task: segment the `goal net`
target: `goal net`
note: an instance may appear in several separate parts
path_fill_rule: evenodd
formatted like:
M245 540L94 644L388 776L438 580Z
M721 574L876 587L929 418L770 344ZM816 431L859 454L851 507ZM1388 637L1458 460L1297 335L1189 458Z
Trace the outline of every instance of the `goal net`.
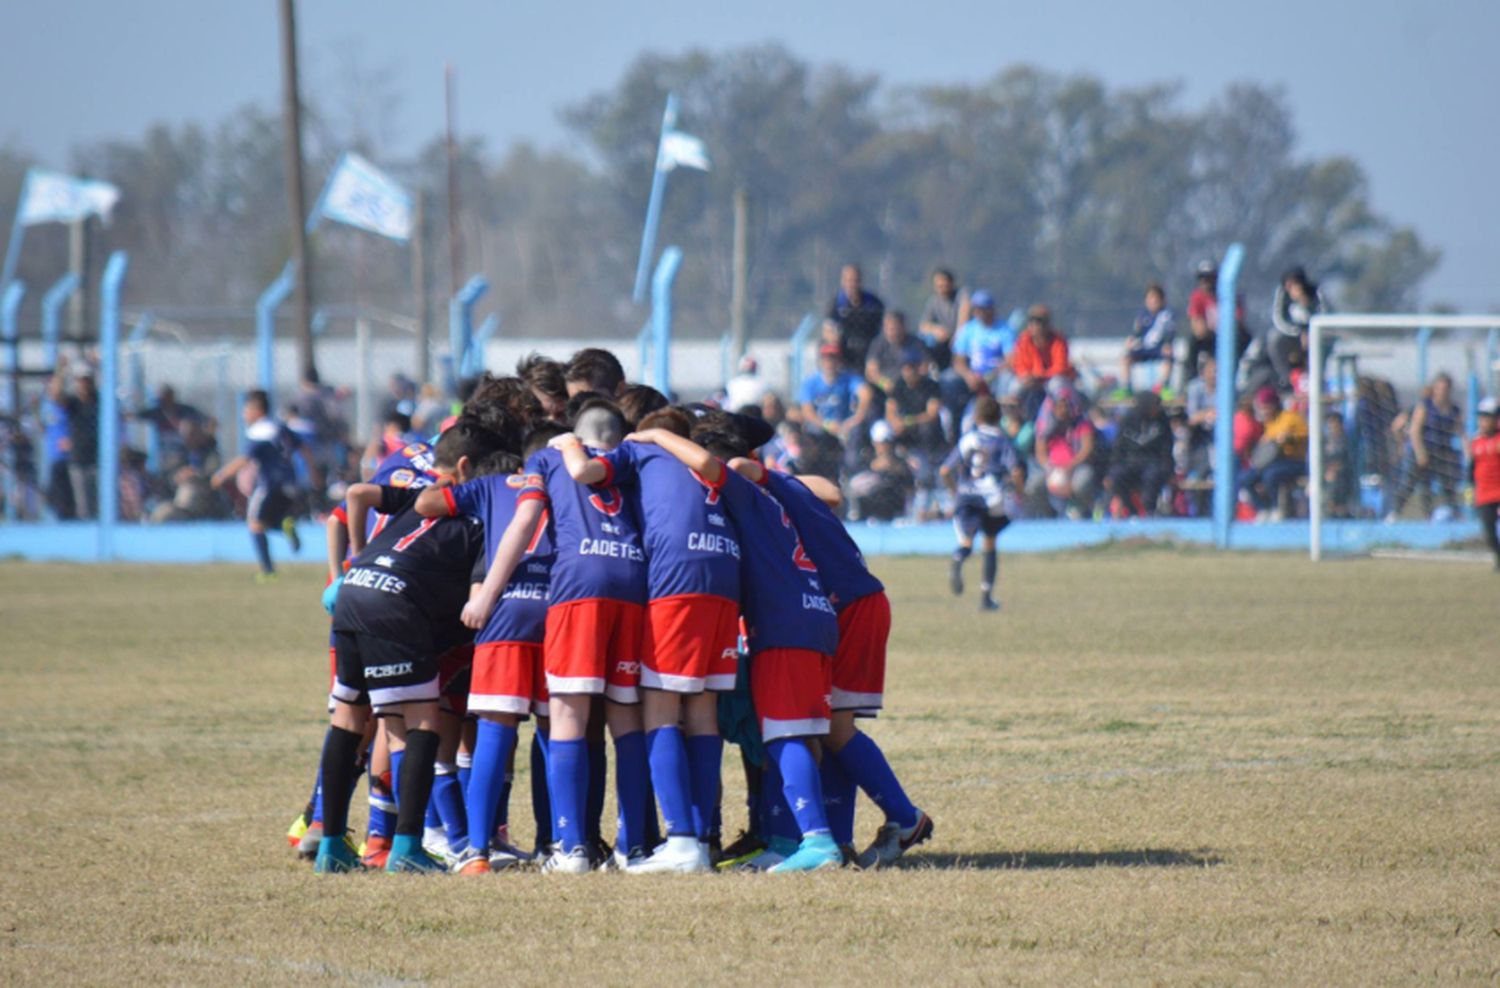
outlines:
M1352 543L1338 538L1342 526L1365 530L1357 545L1380 544L1432 549L1481 537L1472 507L1472 487L1465 440L1474 433L1478 403L1495 394L1496 362L1500 357L1500 315L1339 315L1315 316L1309 328L1308 367L1323 367L1323 374L1309 376L1323 386L1307 388L1309 434L1307 492L1311 558L1315 561ZM1371 534L1371 522L1386 526Z

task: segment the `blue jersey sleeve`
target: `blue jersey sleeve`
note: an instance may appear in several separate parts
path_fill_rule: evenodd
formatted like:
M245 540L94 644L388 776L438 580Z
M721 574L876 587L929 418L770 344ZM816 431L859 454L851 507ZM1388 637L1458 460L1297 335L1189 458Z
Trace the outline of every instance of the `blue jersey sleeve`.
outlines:
M447 489L446 492L450 513L478 518L482 520L489 518L490 500L490 489L483 477Z
M605 479L594 486L612 486L623 481L634 481L638 479L639 456L639 445L634 443L624 443L613 450L594 454L592 459L603 464L607 471Z

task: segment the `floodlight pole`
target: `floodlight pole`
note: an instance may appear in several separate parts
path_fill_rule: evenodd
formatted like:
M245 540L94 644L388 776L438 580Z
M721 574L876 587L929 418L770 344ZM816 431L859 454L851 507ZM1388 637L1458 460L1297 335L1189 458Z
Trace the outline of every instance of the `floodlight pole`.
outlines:
M283 97L284 166L287 204L292 226L291 263L294 274L295 315L300 377L304 379L317 372L311 326L311 272L306 232L307 212L306 208L295 16L295 0L279 0Z

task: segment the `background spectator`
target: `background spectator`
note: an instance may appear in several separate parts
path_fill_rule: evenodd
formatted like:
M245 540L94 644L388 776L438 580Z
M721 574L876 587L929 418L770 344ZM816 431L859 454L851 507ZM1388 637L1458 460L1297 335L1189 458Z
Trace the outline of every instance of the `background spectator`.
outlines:
M854 418L859 403L860 377L844 369L841 350L837 344L824 343L819 351L819 370L803 382L799 396L804 424L809 430L820 430L837 437L843 437L848 423Z
M927 348L935 370L940 375L951 368L953 340L957 330L961 304L961 295L952 271L938 267L931 276L931 292L924 305L917 334Z
M1323 495L1326 514L1332 518L1351 518L1351 508L1356 490L1352 452L1342 413L1334 411L1325 414L1325 427L1322 438L1323 472Z
M1070 362L1067 340L1053 328L1049 307L1037 303L1028 310L1025 328L1017 340L1010 360L1010 369L1016 380L1019 400L1029 418L1036 413L1045 397L1047 386L1055 379L1073 380L1075 372Z
M75 379L73 391L66 399L67 415L71 442L67 470L71 486L74 517L87 520L95 517L98 476L98 432L99 410L98 394L92 374L85 372Z
M1166 304L1165 289L1159 284L1153 283L1147 287L1143 308L1136 318L1131 333L1127 336L1121 366L1121 389L1133 392L1136 367L1147 367L1145 388L1159 392L1169 388L1174 358L1175 320L1173 312Z
M971 318L958 330L953 343L953 368L966 386L969 395L992 393L991 384L1006 366L1006 357L1015 346L1016 332L1009 324L997 321L995 299L989 291L981 289L974 292L970 299Z
M883 319L881 335L870 344L864 368L866 380L887 392L900 376L902 366L909 360L924 364L927 360L927 350L921 340L909 333L904 314L897 310L887 311Z
M1136 396L1132 406L1120 420L1111 452L1110 464L1104 485L1111 495L1110 510L1114 518L1151 515L1155 513L1164 486L1173 473L1171 428L1156 394L1147 392Z
M1283 392L1292 390L1292 371L1306 369L1309 324L1313 316L1330 310L1316 283L1310 281L1304 269L1299 266L1289 269L1283 276L1273 302L1271 327L1266 333L1265 354L1275 374L1275 387Z
M1265 425L1261 437L1251 451L1249 466L1241 476L1239 484L1242 500L1247 500L1255 507L1257 520L1281 520L1287 513L1284 497L1296 479L1307 476L1308 427L1304 418L1294 410L1284 407L1279 395L1272 389L1266 388L1257 393L1254 402L1255 417Z
M725 387L725 407L733 412L748 406L760 407L766 395L771 393L769 386L760 375L758 363L753 356L746 354L738 361L736 374L727 381Z
M1082 402L1072 388L1063 388L1050 399L1052 410L1048 427L1041 432L1037 447L1038 458L1045 475L1046 490L1054 512L1076 519L1092 512L1095 497L1096 475L1093 460L1096 449L1096 434L1093 426L1083 414Z
M1443 504L1451 510L1456 507L1456 492L1460 479L1462 463L1461 454L1460 409L1452 397L1452 378L1446 373L1439 373L1412 411L1407 428L1406 445L1392 514L1398 517L1414 490L1420 487L1423 514L1431 514L1434 486L1440 492Z
M914 472L897 451L891 427L886 422L876 422L869 431L874 451L869 465L850 477L851 515L856 519L883 521L891 521L905 514L916 485Z
M841 271L839 291L829 310L828 317L838 326L846 364L851 367L863 368L870 342L879 334L885 307L880 298L862 288L862 272L856 264L846 264Z

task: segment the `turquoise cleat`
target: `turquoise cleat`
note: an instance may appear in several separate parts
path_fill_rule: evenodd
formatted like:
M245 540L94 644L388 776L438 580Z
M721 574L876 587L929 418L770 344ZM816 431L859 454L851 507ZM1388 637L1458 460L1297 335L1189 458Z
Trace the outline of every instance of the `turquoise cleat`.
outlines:
M345 838L341 837L325 837L320 841L314 864L314 872L318 874L332 874L366 870L356 853Z
M768 869L769 873L783 873L812 871L842 867L843 858L839 847L829 834L823 833L804 837L794 853L781 862Z
M393 839L385 869L389 873L445 873L448 869L446 865L423 850L420 837L398 834Z

